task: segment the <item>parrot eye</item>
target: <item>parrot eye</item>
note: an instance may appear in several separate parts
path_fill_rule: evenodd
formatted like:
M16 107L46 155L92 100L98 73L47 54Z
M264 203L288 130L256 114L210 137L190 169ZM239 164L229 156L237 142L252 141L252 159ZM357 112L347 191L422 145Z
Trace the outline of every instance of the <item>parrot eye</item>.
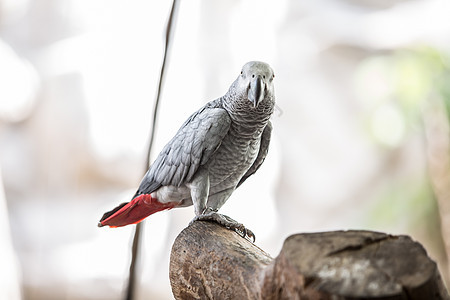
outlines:
M266 77L264 74L263 76L264 80Z
M243 71L241 71L240 73L242 76L243 72Z
M253 78L256 76L253 74L252 77Z

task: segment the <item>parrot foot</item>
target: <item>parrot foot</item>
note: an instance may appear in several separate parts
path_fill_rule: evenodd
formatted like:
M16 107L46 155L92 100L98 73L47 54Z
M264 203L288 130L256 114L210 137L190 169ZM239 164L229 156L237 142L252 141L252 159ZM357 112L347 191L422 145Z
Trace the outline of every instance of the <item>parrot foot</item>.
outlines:
M196 216L190 223L191 224L196 221L206 221L215 222L227 228L228 229L233 230L240 235L245 238L253 239L253 244L256 239L254 234L251 230L247 228L242 224L227 216L222 214L220 214L214 211L210 211Z

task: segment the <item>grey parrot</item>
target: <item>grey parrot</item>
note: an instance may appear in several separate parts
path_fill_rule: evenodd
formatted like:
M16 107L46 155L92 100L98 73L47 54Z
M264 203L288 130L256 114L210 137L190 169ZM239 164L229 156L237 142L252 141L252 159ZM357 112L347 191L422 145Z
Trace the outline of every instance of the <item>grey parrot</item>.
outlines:
M190 116L183 124L176 134L165 146L144 176L136 193L130 202L122 204L103 215L98 226L118 227L138 223L148 216L156 212L177 207L194 206L195 216L192 221L201 220L213 221L254 239L254 234L239 223L227 216L218 213L218 211L231 195L245 180L259 169L267 154L271 136L272 126L269 120L273 112L275 103L273 79L275 74L266 62L252 61L245 64L242 70L225 95L208 103Z

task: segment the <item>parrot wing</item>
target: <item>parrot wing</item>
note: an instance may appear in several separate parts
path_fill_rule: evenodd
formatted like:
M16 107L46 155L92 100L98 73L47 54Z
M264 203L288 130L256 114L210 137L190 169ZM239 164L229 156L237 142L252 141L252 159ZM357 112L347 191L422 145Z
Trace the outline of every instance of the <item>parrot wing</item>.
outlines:
M159 211L174 208L174 203L162 203L150 195L155 190L164 185L170 185L179 186L186 182L189 182L200 166L206 163L219 146L227 133L231 124L231 120L227 112L222 108L220 100L216 100L209 103L188 118L168 144L163 149L149 169L143 179L138 190L130 202L122 204L110 211L105 213L98 224L99 228L103 226L118 227L138 223L148 216Z
M206 163L221 144L230 127L231 120L226 110L222 108L220 99L210 102L192 115L187 119L175 135L160 153L144 177L138 190L137 195L142 194L149 194L158 188L163 185L171 185L178 186L190 181L200 166Z
M269 121L264 129L262 134L261 137L260 148L257 157L252 166L251 166L240 180L236 187L239 187L246 179L252 175L257 171L264 161L267 155L270 142L272 129L272 125L270 121Z

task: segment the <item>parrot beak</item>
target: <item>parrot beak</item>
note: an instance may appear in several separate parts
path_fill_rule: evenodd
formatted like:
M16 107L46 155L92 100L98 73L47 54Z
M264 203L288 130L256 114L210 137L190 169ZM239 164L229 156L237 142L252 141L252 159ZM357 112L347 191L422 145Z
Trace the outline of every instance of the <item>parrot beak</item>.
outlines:
M264 99L265 95L265 84L263 79L261 75L259 75L253 77L250 83L250 89L249 87L248 97L251 102L252 102L254 107L257 107L260 102Z

